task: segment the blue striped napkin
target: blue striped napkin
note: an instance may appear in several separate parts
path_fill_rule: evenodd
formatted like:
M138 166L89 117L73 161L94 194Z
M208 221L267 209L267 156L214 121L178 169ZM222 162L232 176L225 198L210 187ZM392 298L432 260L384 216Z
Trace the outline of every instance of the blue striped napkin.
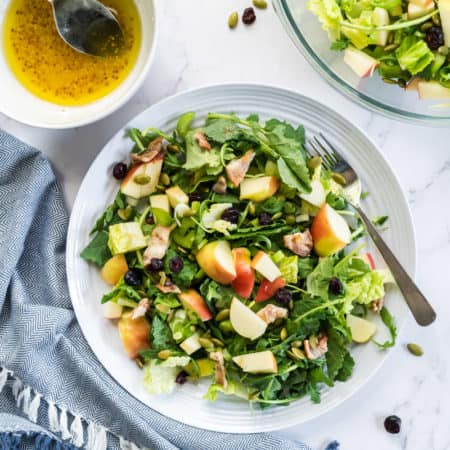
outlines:
M308 450L308 446L267 434L240 435L215 433L187 426L165 417L145 406L127 393L107 374L90 349L82 334L73 312L67 288L65 270L65 243L68 219L63 197L49 162L36 150L0 130L0 449L33 448L42 450L84 448L95 450L113 449L132 450L141 448L214 450L225 449L259 449Z

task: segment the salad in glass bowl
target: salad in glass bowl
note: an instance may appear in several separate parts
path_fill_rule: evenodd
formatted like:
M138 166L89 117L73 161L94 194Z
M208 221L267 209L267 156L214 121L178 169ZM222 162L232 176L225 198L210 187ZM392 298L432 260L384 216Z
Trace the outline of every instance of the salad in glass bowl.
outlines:
M450 0L441 0L437 3L433 0L309 0L306 7L316 15L329 35L332 50L344 51L344 60L353 71L361 78L371 76L376 70L384 81L391 84L396 84L409 90L417 90L421 99L450 99Z
M201 126L193 126L195 113L189 112L179 118L176 128L170 135L158 129L129 130L129 136L134 142L129 161L115 164L112 175L121 183L116 198L94 225L92 240L80 256L101 268L101 276L112 288L101 300L106 318L116 321L124 349L143 371L143 382L149 393L171 393L175 386L204 379L212 380L204 398L215 401L219 393L237 396L264 406L287 404L306 395L316 402L320 401L320 385L347 381L355 364L350 352L352 343L375 345L385 348L394 345L396 333L394 320L384 304L385 283L393 282L388 269L376 269L371 255L354 242L365 233L363 226L347 205L339 177L323 168L321 159L305 152L305 130L276 119L261 123L257 115L241 118L234 115L210 114ZM374 340L377 327L372 319L378 314L391 333L391 339L382 344ZM387 219L383 216L375 221L381 224Z

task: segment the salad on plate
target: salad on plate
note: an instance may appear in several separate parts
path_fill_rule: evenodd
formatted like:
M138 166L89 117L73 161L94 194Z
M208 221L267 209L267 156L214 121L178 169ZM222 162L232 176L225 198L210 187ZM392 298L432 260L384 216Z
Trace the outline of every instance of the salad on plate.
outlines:
M365 232L357 217L347 206L345 189L339 176L326 170L319 156L310 156L305 149L305 130L276 119L263 122L254 114L244 119L232 114L210 113L200 125L192 111L180 116L175 129L169 134L154 128L127 131L134 144L128 162L118 162L111 172L121 185L115 198L95 224L90 242L80 256L101 268L101 277L112 287L101 300L106 318L116 322L124 349L142 370L144 387L152 394L169 393L178 385L203 379L210 380L209 388L205 388L205 399L215 400L219 394L233 395L264 406L287 404L306 395L319 403L321 386L347 381L355 363L350 351L352 345L369 343L384 348L394 345L396 333L394 320L384 304L385 284L393 281L388 269L376 269L372 256L356 242ZM374 319L378 314L390 332L392 338L383 343L373 340L378 328ZM375 221L382 225L386 216Z
M450 0L308 0L307 8L316 15L329 36L332 50L344 51L344 60L359 77L364 78L372 75L376 70L385 82L398 85L409 90L416 90L422 99L450 99Z

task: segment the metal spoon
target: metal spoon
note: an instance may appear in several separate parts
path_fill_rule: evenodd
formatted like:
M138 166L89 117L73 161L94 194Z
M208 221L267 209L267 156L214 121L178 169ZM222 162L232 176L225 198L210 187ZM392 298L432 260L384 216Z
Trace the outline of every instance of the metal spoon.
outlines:
M125 41L124 35L119 23L111 11L97 0L49 0L52 6L57 30L61 38L69 45L76 50L83 53L96 56L107 56L118 54L123 46Z

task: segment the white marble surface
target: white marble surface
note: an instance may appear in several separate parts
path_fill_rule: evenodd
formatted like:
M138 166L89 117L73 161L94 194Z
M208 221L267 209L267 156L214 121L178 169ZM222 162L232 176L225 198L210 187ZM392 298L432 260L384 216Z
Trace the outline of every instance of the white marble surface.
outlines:
M61 131L36 129L22 125L0 114L0 127L42 150L52 160L64 189L69 208L73 202L79 185L93 158L114 133L136 114L156 101L179 91L208 84L233 81L267 83L289 88L311 96L337 110L368 133L395 169L410 202L417 234L418 254L417 281L436 307L438 318L434 325L425 329L418 327L411 318L401 332L397 347L376 377L347 402L321 418L282 432L286 436L307 442L316 450L321 450L332 438L340 441L342 450L450 450L450 355L448 350L450 339L450 263L450 129L432 129L396 122L367 111L352 103L325 83L298 53L281 27L272 9L258 13L257 23L248 28L241 26L231 33L225 24L229 11L249 6L250 0L158 0L161 8L161 34L155 63L142 89L122 109L103 121L83 128ZM403 419L402 433L397 436L387 434L383 427L383 418L393 412ZM425 349L423 358L414 358L403 348L407 342L417 342Z

